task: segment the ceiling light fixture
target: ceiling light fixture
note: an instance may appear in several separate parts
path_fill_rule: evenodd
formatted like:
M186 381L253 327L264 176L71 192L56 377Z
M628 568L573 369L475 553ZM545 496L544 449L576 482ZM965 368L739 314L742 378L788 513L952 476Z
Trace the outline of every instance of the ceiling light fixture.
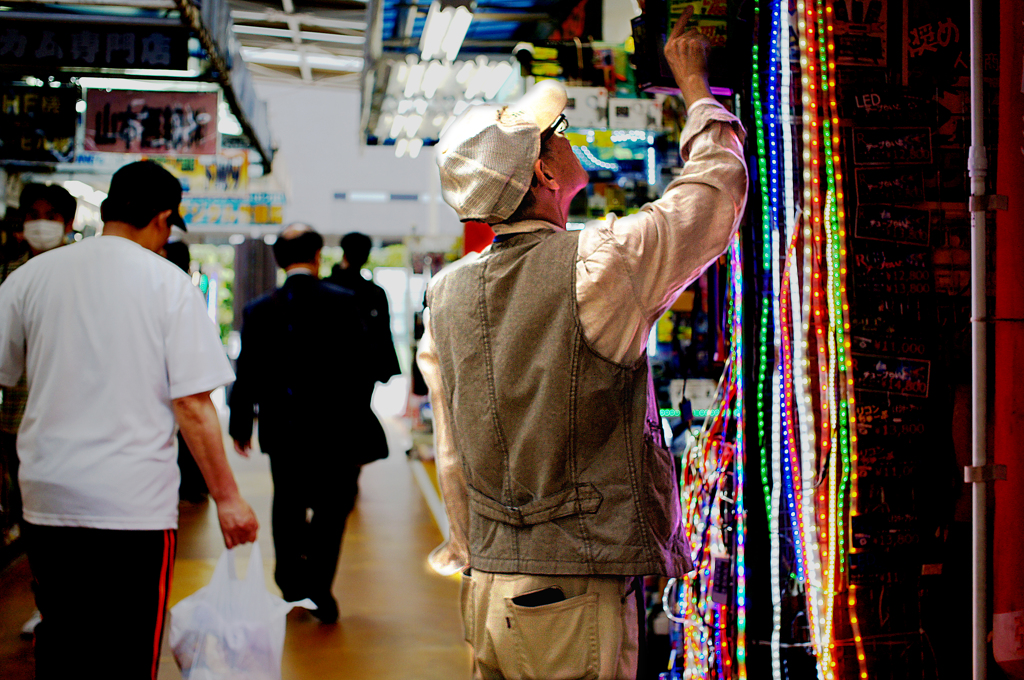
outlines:
M457 56L474 15L467 5L445 0L443 9L440 0L435 0L431 3L421 37L420 50L423 59L430 59L442 52L450 63Z

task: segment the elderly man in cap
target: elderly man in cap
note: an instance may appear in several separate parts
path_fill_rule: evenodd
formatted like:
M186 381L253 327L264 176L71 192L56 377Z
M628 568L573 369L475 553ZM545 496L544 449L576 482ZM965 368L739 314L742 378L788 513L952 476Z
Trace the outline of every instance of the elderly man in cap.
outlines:
M745 207L747 179L740 122L712 98L707 81L707 41L683 28L691 13L686 10L668 40L664 51L689 112L679 145L686 166L661 198L621 220L612 215L592 229L565 232L570 202L589 179L563 134L566 91L554 81L542 81L511 107L474 107L454 122L439 142L437 155L445 197L462 218L489 221L497 235L489 251L442 274L429 286L427 331L418 359L433 396L440 478L451 525L450 538L430 556L435 569L450 573L463 568L462 612L477 678L635 678L641 665L644 613L640 597L643 575L679 576L692 568L682 527L672 457L664 450L645 351L650 329L685 287L725 251Z
M226 547L255 540L258 525L254 512L240 495L225 455L220 423L209 392L235 378L202 297L187 275L159 255L174 225L184 227L179 211L182 190L176 178L154 162L137 162L118 169L102 207L103 236L39 255L16 270L0 288L0 385L13 385L25 370L30 391L17 443L24 508L24 534L42 620L36 629L37 678L81 677L83 664L101 669L105 677L155 679L175 551L179 482L175 446L175 420L181 428L213 495Z

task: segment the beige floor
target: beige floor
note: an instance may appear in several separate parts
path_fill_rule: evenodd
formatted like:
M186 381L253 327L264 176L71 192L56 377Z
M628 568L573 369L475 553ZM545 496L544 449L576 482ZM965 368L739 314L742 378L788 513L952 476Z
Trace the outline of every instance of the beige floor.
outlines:
M403 451L392 451L390 458L365 466L360 481L360 495L347 524L340 564L333 590L342 613L338 625L324 626L300 609L289 614L283 661L283 679L451 680L470 677L469 649L463 642L458 610L458 581L433 574L426 565L425 556L442 538L416 484ZM213 504L205 505L182 504L178 550L170 605L206 584L222 548ZM0 679L13 680L32 679L33 667L31 641L20 639L17 631L33 609L27 564L22 559L0 574ZM272 582L273 558L269 513L272 490L267 459L262 454L247 461L230 454L242 492L256 510L261 522L260 541L269 588L277 592ZM177 680L181 676L165 642L158 679ZM244 553L238 563L244 564L248 553Z

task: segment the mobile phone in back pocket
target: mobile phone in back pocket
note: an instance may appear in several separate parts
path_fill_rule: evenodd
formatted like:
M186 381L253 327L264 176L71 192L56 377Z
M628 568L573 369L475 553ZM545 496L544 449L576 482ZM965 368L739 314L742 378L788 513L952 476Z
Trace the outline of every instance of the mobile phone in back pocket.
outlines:
M566 600L565 594L559 586L550 586L545 588L520 595L512 598L512 603L518 606L532 608L552 604Z

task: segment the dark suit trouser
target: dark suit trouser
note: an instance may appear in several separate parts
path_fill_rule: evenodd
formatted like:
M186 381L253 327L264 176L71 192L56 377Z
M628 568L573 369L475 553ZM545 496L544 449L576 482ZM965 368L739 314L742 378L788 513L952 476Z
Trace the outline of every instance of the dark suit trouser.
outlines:
M318 602L329 597L339 558L346 519L353 507L357 489L358 466L334 462L310 461L308 457L296 454L302 447L296 447L296 452L271 453L271 469L274 486L272 509L272 528L276 557L275 579L286 600L293 601L307 596Z

